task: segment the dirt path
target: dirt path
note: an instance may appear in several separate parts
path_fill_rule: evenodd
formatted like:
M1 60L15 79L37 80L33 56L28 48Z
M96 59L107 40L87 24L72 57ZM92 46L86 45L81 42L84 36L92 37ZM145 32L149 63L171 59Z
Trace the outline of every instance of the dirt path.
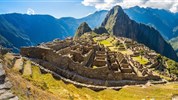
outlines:
M23 66L23 61L21 57L19 60L18 58L15 62L14 67L13 65L13 70L18 71L22 70Z
M28 75L26 76L31 75L32 75L32 73L31 62L30 61L26 61L25 66L24 64L23 75L25 76Z

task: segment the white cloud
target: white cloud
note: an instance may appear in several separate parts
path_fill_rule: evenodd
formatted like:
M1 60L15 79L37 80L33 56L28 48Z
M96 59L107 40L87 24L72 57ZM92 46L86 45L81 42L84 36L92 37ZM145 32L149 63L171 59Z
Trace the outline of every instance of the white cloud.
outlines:
M82 3L83 4L86 6L93 6L97 9L109 9L116 5L120 5L124 8L129 8L135 6L146 7L150 7L154 8L163 9L170 10L172 12L178 12L178 0L83 0Z
M178 12L178 3L175 3L172 7L171 5L170 11L173 12Z
M35 12L32 8L28 8L27 10L27 14L30 15L34 15L35 13Z

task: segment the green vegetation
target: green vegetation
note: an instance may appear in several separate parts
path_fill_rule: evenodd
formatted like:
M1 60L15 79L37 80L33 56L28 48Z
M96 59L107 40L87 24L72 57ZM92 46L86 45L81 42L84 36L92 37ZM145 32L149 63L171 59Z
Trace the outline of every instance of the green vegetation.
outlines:
M106 40L110 42L113 41L114 38L111 36L107 39Z
M123 45L124 47L124 44L119 44L117 40L116 40L111 36L105 40L99 41L97 41L97 37L96 37L92 39L96 42L100 42L99 43L104 45L106 47L110 47L108 48L112 51L114 51L118 52L118 51L125 55L125 54L130 55L134 53L130 50L118 50L119 46Z
M91 67L94 69L99 68L96 66Z
M94 37L96 37L98 34L94 32L91 32L91 36Z
M23 69L23 76L28 77L30 77L32 73L31 62L32 61L26 61Z
M145 58L141 56L136 56L138 57L132 57L134 61L136 61L143 65L144 65L149 62L148 59Z
M101 40L103 41L99 42L105 46L112 46L112 45L109 41L105 40Z
M112 47L114 46L108 48L112 51L116 51L117 53L118 49L117 47Z
M178 84L173 83L169 84L161 85L146 86L143 88L144 87L134 86L124 87L124 88L118 91L107 89L102 91L96 92L87 88L78 88L71 84L65 84L63 81L54 79L51 74L41 74L39 67L35 66L32 67L33 72L32 76L30 80L31 81L32 81L34 85L41 87L41 88L50 92L53 94L65 99L70 100L111 100L138 100L145 99L166 100L170 99L173 94L178 94L178 91L175 89L178 88ZM148 92L145 92L146 91Z
M120 52L125 55L130 55L134 53L130 50L117 50Z
M167 62L166 60L168 67L168 71L171 73L176 74L174 75L178 76L178 63L172 60L168 59L167 58Z
M171 78L170 77L159 74L160 73L157 69L157 71L154 71L154 75L157 75L162 78L168 81L171 81L173 79Z
M177 54L178 56L178 51L177 53L178 49L178 37L176 37L174 38L169 41L172 46L173 47Z
M112 51L115 51L116 47L117 46L114 46L112 42L114 39L114 38L110 36L110 37L105 40L99 41L99 43L104 45L106 47L110 47L108 48Z
M178 94L177 87L178 89L178 84L176 83L161 84L157 85L147 86L140 87L142 86L128 86L124 87L120 90L119 91L113 90L108 89L97 92L87 88L78 88L71 84L64 83L63 81L54 79L52 75L50 73L44 74L42 74L38 66L36 66L32 65L32 74L31 76L22 78L19 73L8 72L8 75L11 74L9 78L16 87L13 89L14 93L18 94L18 97L19 95L21 99L27 99L29 98L24 97L24 91L26 91L27 84L32 90L32 96L39 99L36 100L44 100L48 99L53 96L57 97L57 99L68 100L141 100L143 99L148 100L152 99L159 100L167 100L171 99L171 95ZM169 65L173 63L174 62L169 60L167 61ZM6 55L7 59L9 59L13 57L9 55ZM26 62L30 63L30 60ZM56 100L54 97L52 100ZM28 80L27 82L24 80ZM46 99L42 98L45 97Z
M111 42L113 39L113 37L110 37L105 40L100 41L100 43L104 45L105 46L113 46L112 42Z

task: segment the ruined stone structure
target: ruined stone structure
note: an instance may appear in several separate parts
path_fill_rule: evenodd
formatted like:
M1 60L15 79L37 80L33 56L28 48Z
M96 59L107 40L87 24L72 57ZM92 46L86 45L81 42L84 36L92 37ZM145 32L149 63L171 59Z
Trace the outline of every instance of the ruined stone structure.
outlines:
M21 55L28 58L42 66L46 69L54 72L68 79L81 83L92 85L109 86L107 87L116 86L122 86L127 85L142 84L146 83L149 80L158 80L161 78L158 76L153 75L150 71L131 59L130 56L125 55L119 52L113 51L112 51L108 49L102 45L95 42L91 39L87 40L80 38L76 40L68 39L60 41L60 40L47 43L40 44L39 46L33 47L27 47L21 48ZM132 41L126 41L125 39L125 43L128 43L127 48L134 49L134 47L128 46L134 44L136 43ZM142 74L140 75L138 74L138 70ZM108 38L108 35L104 37ZM55 77L56 75L53 77L57 78L59 77Z

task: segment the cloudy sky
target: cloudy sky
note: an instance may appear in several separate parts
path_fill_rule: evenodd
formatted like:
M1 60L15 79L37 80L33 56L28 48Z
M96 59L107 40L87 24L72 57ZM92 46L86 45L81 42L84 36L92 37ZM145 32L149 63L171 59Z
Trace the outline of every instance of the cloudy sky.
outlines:
M116 5L120 5L124 8L127 8L135 6L146 7L150 7L155 8L168 10L175 13L176 12L178 12L178 0L0 0L0 14L9 13L14 13L12 12L27 14L49 14L54 16L58 18L65 16L69 16L79 18L87 15L96 11L96 10L100 10L107 9L107 10Z
M161 9L165 9L170 11L173 12L177 12L178 10L178 0L85 0L81 2L83 3L81 4L84 4L86 6L93 6L97 9L109 9L113 6L116 5L120 5L124 8L127 8L135 6L145 7L149 7Z

